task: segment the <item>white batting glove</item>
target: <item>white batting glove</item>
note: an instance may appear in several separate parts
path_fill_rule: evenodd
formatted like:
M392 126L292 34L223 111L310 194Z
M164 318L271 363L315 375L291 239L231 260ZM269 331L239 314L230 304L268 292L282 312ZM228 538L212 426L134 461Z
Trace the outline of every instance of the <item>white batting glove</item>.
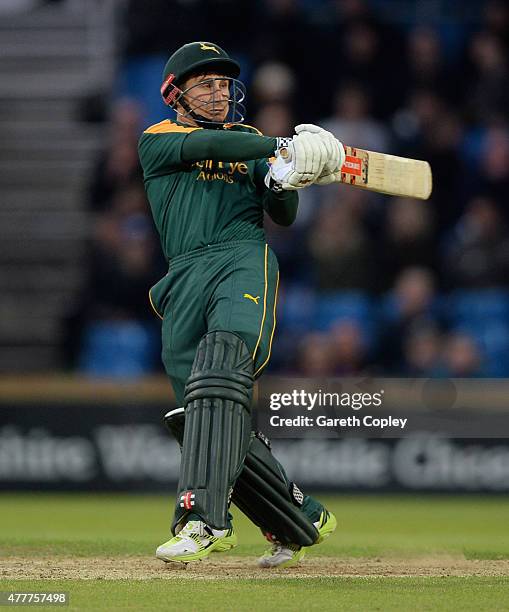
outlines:
M324 166L322 173L318 176L314 183L320 185L326 185L340 180L341 173L341 169L345 161L346 155L342 144L333 134L314 124L301 124L295 127L295 132L299 135L307 133L317 135L321 138L325 145L327 150L328 159Z
M283 187L283 185L287 185L286 179L292 171L292 165L291 161L286 161L278 154L268 162L269 168L264 181L266 186L274 192L279 192L288 187Z
M270 168L265 180L265 184L274 191L299 189L309 186L322 174L324 166L328 159L328 150L323 138L316 134L304 132L295 136L291 139L278 139L278 147L275 160L270 164Z

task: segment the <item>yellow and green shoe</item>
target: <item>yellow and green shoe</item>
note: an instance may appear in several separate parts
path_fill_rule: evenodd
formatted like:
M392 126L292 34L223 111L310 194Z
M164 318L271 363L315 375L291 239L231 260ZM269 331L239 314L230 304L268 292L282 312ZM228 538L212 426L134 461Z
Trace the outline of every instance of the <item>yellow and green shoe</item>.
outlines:
M258 566L265 568L288 568L296 565L305 557L305 548L297 545L288 544L284 545L276 541L270 547L258 561ZM314 523L319 535L315 545L321 543L334 532L337 526L337 521L334 515L325 509L322 512L318 521Z
M286 545L276 542L274 542L270 549L267 550L258 560L258 565L263 568L288 568L296 565L305 557L305 548L295 545L290 544Z
M217 530L210 527L201 521L197 520L190 520L183 528L180 532L168 541L158 547L156 551L156 557L165 562L181 562L186 563L201 560L207 557L212 552L223 552L229 550L237 545L237 537L232 528L223 530Z
M337 527L337 520L335 516L330 512L324 508L320 516L320 519L316 522L314 524L318 531L319 536L315 544L320 544L334 532Z

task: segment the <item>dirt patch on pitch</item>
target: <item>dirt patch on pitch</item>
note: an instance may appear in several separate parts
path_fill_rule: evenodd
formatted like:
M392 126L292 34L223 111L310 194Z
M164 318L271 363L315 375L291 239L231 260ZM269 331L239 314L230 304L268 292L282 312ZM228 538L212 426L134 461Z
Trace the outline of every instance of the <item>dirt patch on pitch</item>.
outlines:
M133 580L160 579L198 579L211 580L229 578L247 579L327 577L353 577L386 576L400 577L419 576L509 576L509 560L468 560L461 557L439 556L406 559L398 558L307 558L297 567L284 570L264 570L256 567L255 557L215 556L211 558L194 564L165 564L155 559L131 556L107 557L74 557L52 556L33 558L12 557L0 559L0 580L15 579L86 579L129 579Z

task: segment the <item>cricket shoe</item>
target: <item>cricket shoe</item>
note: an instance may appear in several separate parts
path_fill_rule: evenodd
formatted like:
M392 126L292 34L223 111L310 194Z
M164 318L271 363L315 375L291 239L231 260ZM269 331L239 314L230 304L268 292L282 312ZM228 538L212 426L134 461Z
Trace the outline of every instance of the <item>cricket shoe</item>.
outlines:
M237 545L237 538L232 528L221 530L214 529L210 527L203 522L198 520L191 520L183 527L181 531L171 539L158 547L156 551L156 557L166 562L181 562L186 563L201 560L207 557L212 552L223 552L229 550Z
M265 568L288 568L296 565L305 557L305 548L297 545L288 544L284 545L274 540L271 548L267 550L264 554L258 561L258 566ZM334 532L337 526L337 521L334 515L325 509L321 512L320 519L314 525L318 532L319 536L315 544L320 544ZM271 535L268 535L269 540Z
M326 539L336 530L337 526L337 520L335 516L330 512L324 508L320 516L320 519L316 522L314 524L318 531L319 536L314 545L322 543Z
M262 557L258 559L258 565L263 568L288 568L296 565L305 557L305 549L301 546L289 544L288 545L284 545L278 542L274 542L271 548L266 551Z

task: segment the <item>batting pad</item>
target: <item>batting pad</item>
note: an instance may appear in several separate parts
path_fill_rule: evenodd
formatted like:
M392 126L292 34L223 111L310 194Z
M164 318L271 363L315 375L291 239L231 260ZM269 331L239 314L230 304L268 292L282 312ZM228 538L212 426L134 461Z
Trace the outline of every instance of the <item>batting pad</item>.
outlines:
M266 534L270 534L283 544L296 544L308 547L317 541L318 533L312 522L300 509L303 499L303 495L295 484L288 481L282 467L272 454L267 440L259 434L252 436L251 443L241 472L234 486L232 500L243 513ZM166 425L178 442L182 444L186 421L184 408L178 408L166 414L164 418Z
M249 519L258 526L267 537L274 539L284 544L296 544L302 546L310 546L315 543L318 537L318 532L312 522L300 509L303 501L303 495L296 485L288 481L282 468L269 449L267 442L255 436L252 440L248 453L244 462L244 467L237 481L233 491L232 500Z
M250 407L253 383L253 362L246 345L240 337L230 332L214 331L203 336L198 347L191 374L186 385L184 401L186 417L182 448L182 458L173 530L188 512L196 513L210 526L216 529L227 529L229 500L233 485L241 470L249 446L251 431Z

